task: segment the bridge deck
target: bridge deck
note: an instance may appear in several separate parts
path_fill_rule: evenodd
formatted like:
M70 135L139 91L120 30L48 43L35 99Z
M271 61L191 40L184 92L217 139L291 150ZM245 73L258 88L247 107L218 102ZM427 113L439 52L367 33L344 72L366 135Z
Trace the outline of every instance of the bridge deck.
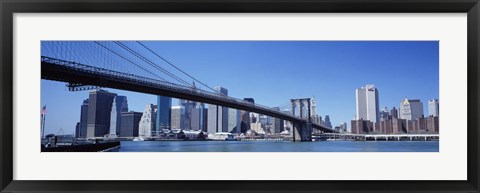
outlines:
M202 90L197 88L192 88L167 82L139 76L81 64L74 62L41 56L41 63L42 79L52 80L73 83L79 83L89 85L93 85L151 94L160 95L189 100L218 105L238 109L257 113L282 119L293 122L306 122L306 119L300 118L293 115L281 112L272 108L219 94ZM313 128L318 129L324 132L336 132L336 131L317 124L312 124Z

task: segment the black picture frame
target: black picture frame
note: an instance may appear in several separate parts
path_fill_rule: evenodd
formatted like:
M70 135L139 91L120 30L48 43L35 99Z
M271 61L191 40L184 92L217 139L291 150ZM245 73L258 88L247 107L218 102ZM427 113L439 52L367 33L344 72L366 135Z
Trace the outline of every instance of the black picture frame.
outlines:
M479 121L478 111L480 107L478 102L480 81L479 70L479 49L480 7L479 0L303 0L139 0L87 0L83 1L75 0L1 0L1 35L0 102L0 121L1 125L0 134L0 189L4 192L470 192L479 192ZM209 12L234 12L238 13L255 12L278 13L283 12L292 13L315 12L359 13L368 12L376 13L383 12L405 13L410 12L420 13L461 12L468 14L468 132L468 180L464 181L24 181L12 180L13 174L13 111L13 58L13 13L52 13L54 12L67 13L77 13L168 12L190 13Z

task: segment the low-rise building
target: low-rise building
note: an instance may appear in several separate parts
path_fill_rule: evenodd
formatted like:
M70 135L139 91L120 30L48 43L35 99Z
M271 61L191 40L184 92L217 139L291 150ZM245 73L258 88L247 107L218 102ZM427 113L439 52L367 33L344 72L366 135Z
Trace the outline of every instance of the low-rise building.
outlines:
M374 128L373 122L366 120L360 119L358 120L352 120L351 123L351 133L356 134L363 134L372 133L374 130L373 126Z

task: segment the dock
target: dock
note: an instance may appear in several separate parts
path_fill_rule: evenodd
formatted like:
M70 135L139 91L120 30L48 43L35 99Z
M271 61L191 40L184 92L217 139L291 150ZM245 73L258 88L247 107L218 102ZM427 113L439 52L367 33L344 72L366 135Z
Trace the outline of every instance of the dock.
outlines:
M41 148L41 152L104 152L109 151L120 148L120 142L116 141L118 142L113 142L99 143L93 144L73 145L69 146L51 147L43 147Z

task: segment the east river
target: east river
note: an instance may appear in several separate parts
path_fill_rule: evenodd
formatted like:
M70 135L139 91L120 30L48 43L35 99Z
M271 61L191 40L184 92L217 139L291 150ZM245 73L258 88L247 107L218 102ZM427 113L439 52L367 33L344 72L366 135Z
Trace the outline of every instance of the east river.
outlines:
M439 152L439 141L331 141L309 142L274 141L121 141L121 147L115 151L124 152Z

